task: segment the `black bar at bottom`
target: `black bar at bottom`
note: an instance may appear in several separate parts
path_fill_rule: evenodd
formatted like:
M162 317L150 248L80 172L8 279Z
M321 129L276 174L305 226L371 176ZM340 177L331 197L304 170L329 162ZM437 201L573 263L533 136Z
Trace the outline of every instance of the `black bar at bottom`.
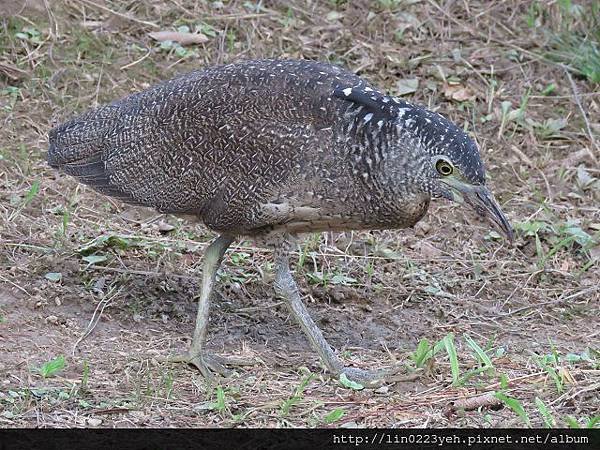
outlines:
M600 429L579 430L575 429L311 429L307 430L295 429L2 429L0 433L0 450L43 449L47 450L78 449L142 450L211 449L366 449L378 448L387 449L435 448L444 449L564 449L600 449Z

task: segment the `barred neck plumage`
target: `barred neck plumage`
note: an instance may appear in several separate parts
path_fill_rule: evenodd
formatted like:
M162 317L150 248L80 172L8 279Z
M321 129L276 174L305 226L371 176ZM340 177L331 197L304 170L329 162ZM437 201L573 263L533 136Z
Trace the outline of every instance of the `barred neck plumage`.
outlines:
M365 81L351 87L339 86L334 91L334 96L345 100L343 112L344 124L343 131L348 140L355 169L369 183L375 174L381 177L389 176L389 182L395 183L395 192L406 194L413 192L410 185L427 176L428 165L425 161L435 155L452 153L456 160L462 160L470 170L469 176L483 185L485 178L484 168L479 159L472 156L479 154L472 148L474 144L462 130L440 114L432 112L393 96L389 96L370 86ZM388 164L387 170L381 170L381 163ZM429 183L421 183L421 188L428 189Z

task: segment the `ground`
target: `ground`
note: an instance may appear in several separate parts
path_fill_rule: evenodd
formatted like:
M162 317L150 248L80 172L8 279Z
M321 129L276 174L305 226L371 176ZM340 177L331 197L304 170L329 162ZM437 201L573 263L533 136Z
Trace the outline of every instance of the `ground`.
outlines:
M0 2L0 372L0 427L78 427L218 426L223 427L371 426L414 427L598 426L600 406L600 278L599 87L600 78L598 2L542 1L446 2L407 0L294 2L188 1L129 2L78 0L48 2L29 0L24 10L15 2ZM465 209L439 200L414 230L335 233L305 236L293 256L294 271L306 303L331 343L349 365L373 369L404 361L412 379L373 390L348 388L327 373L272 288L272 252L249 241L238 242L229 250L220 273L208 341L215 353L248 357L256 363L209 384L192 368L160 360L188 347L193 329L202 253L214 235L198 224L115 202L50 169L44 161L49 128L74 114L144 88L176 74L213 64L258 57L312 58L342 64L390 92L443 113L468 131L480 144L491 187L517 231L512 245Z

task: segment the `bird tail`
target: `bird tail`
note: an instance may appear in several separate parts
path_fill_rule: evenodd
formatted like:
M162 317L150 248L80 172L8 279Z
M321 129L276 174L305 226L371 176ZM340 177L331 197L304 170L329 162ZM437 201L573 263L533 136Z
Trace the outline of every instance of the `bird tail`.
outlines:
M79 179L86 184L102 183L107 178L105 162L105 146L104 138L114 126L116 121L114 107L110 105L91 110L56 127L49 132L49 148L47 158L49 165Z
M105 138L119 125L118 113L119 108L115 105L108 105L87 112L56 127L49 132L49 148L47 156L47 160L50 166L76 178L80 181L107 195L128 200L130 196L121 189L110 182L110 175L107 169L107 159L109 151L109 145Z
M51 167L62 169L65 165L81 163L103 151L102 138L115 122L115 115L110 106L89 111L58 126L51 130L49 134L49 141L48 162Z

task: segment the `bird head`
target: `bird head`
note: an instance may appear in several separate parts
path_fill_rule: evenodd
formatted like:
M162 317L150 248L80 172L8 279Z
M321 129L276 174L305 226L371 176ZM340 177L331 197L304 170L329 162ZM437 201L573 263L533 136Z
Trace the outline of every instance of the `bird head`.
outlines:
M498 227L509 240L513 241L513 229L486 184L484 165L477 145L465 132L443 116L407 102L396 97L390 97L369 86L361 85L353 87L338 87L333 95L349 103L349 114L374 136L382 134L386 137L379 143L386 141L386 157L382 159L382 175L401 190L412 193L416 190L433 198L443 198L468 205L480 215L485 217ZM360 126L354 128L357 133Z
M511 241L513 240L513 230L507 218L503 212L486 184L485 171L478 146L465 132L440 115L419 108L416 112L420 119L415 121L420 134L417 140L420 144L421 149L425 154L422 160L425 166L421 178L424 188L430 193L433 198L444 198L470 207L481 216L486 218L498 227L501 232Z
M496 225L511 242L513 238L513 230L508 220L495 199L493 194L485 184L485 179L473 172L473 161L480 161L479 153L473 142L473 149L470 157L466 159L452 154L439 154L430 158L432 179L434 188L432 192L434 197L442 197L460 204L466 204L476 211L479 215L486 218Z

